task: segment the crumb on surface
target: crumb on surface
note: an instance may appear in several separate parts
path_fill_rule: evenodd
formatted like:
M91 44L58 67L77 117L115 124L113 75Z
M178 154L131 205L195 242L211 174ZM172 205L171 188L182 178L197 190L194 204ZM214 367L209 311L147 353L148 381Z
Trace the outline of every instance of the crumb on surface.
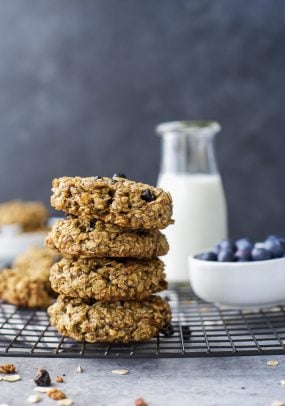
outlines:
M65 399L66 397L66 395L60 390L56 388L51 388L47 393L47 394L50 398L54 400L58 400Z
M11 373L15 373L16 371L16 366L13 364L3 364L1 365L0 366L0 373L10 374Z
M135 400L135 406L148 406L148 405L143 398L139 398Z

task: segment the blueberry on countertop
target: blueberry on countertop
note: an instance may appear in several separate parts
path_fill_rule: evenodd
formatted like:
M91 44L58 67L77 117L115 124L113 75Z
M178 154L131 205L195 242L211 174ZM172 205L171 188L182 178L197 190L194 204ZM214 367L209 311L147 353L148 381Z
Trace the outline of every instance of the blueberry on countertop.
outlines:
M264 242L264 248L265 248L271 252L273 258L277 258L282 257L284 253L284 249L280 240L278 237L272 235L268 237L267 237L265 241Z
M239 250L252 250L254 245L252 241L248 238L242 238L240 239L238 239L235 243L238 251Z
M221 262L231 262L235 261L235 258L233 250L229 248L224 248L223 250L222 248L218 254L218 261Z
M206 252L199 254L195 256L195 258L206 261L217 261L217 254L213 252Z
M260 248L254 247L251 252L252 260L254 261L258 261L267 260L272 258L272 254L271 253L268 249L264 248Z
M245 249L238 249L235 253L235 258L237 262L246 262L251 261L252 258L251 253L251 249L243 248Z

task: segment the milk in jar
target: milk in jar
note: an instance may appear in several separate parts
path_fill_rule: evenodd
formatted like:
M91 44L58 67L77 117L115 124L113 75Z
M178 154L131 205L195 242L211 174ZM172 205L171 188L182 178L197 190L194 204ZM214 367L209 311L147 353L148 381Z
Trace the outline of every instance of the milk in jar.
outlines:
M158 180L158 186L171 193L173 200L173 216L175 224L162 231L167 237L170 247L169 253L162 259L166 266L165 270L169 281L176 282L188 282L188 267L187 256L193 255L210 248L219 241L227 237L227 214L225 197L221 177L218 171L214 151L213 141L215 133L220 129L219 124L214 122L188 122L175 122L162 124L157 127L157 131L162 137L162 153L161 168Z

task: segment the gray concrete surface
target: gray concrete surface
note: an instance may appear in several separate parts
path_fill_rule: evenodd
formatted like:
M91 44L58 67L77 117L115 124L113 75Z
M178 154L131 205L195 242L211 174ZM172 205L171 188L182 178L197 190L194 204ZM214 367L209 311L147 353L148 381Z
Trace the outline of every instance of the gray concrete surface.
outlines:
M52 377L65 374L65 383L57 384L74 402L74 406L123 406L134 405L134 400L139 397L144 397L149 406L220 406L224 405L261 406L270 406L274 400L285 401L285 386L281 386L280 380L285 378L285 356L260 356L258 357L248 357L177 359L139 360L81 360L80 363L84 370L82 375L74 372L79 363L77 359L48 359L2 358L1 362L12 362L16 364L23 380L14 383L0 382L0 405L4 403L10 406L16 406L27 405L27 397L34 392L35 385L32 379L37 367L44 367L48 369ZM44 393L42 401L38 405L56 405L57 403L49 398ZM130 374L122 376L112 374L111 369L128 369ZM280 361L278 367L268 367L266 362L271 359L276 359Z

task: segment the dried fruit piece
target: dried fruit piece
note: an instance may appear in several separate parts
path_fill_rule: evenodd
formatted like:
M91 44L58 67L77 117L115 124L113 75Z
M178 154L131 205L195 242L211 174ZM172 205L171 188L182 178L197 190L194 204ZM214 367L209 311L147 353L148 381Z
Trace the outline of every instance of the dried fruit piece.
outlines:
M21 380L21 379L20 375L5 375L2 379L2 380L10 382L14 382L20 380Z
M50 376L47 370L40 368L38 368L37 371L36 375L34 379L34 382L39 386L49 386L51 385L51 381Z
M13 364L3 364L1 365L0 366L0 373L10 374L11 373L15 373L16 371L16 366Z
M78 366L75 371L75 373L82 373L83 371L83 367L82 369L81 365L78 365Z
M135 406L148 406L148 405L143 398L139 398L135 400Z
M61 383L65 381L64 380L63 377L59 376L56 376L55 380L57 383Z
M41 401L42 399L42 397L40 395L36 394L34 395L30 395L27 400L30 403L37 403Z
M128 374L130 372L127 370L122 369L120 370L112 370L112 372L113 374L124 375Z
M59 406L71 406L73 403L74 402L70 399L67 398L60 400L58 403Z
M271 361L267 361L267 366L274 366L272 367L279 365L279 362L276 360L269 360Z
M56 388L52 388L48 390L47 394L50 398L54 400L58 400L65 399L66 397L66 395L60 390Z
M147 202L150 202L155 200L156 199L154 195L152 193L150 189L145 189L141 194L141 199Z

